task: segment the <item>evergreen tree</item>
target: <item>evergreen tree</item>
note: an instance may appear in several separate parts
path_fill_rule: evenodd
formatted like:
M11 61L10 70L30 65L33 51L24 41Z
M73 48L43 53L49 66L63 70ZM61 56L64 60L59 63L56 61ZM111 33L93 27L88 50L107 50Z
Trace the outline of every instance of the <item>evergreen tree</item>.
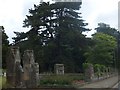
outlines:
M36 59L39 63L41 68L41 71L53 71L54 64L58 63L62 63L65 64L67 73L68 72L80 72L81 66L84 60L84 56L83 56L85 45L86 47L86 39L82 32L90 30L85 28L85 26L88 24L83 22L85 21L80 17L80 13L79 13L75 10L79 10L80 8L81 2L58 2L51 4L48 2L43 2L38 5L34 5L34 9L29 9L29 11L30 15L27 15L27 17L24 21L24 27L31 27L31 30L26 33L18 33L18 37L15 37L14 40L17 40L22 41L22 44L25 43L23 46L24 48L26 43L28 49L30 46L32 50L33 49L36 54L35 54ZM28 43L29 45L29 46L27 45ZM20 34L20 38L19 36ZM26 37L26 41L25 39ZM39 59L40 57L40 61Z
M6 34L3 26L1 26L2 30L2 68L5 69L6 67L6 56L8 49L9 44L8 37Z

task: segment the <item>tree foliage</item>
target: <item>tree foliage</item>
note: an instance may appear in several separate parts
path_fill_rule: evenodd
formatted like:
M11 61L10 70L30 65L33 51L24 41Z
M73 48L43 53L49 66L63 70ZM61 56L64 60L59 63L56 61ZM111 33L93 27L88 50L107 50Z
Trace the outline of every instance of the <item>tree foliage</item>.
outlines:
M113 28L110 27L110 25L103 23L98 23L99 28L98 26L96 29L96 31L99 32L109 35L110 35L116 38L117 44L116 42L117 46L117 47L114 48L114 52L113 59L115 60L114 63L117 63L119 62L119 51L118 53L119 49L119 37L120 33L117 29ZM117 64L117 68L119 65Z
M84 27L88 24L86 23L84 23L84 21L76 10L79 10L80 8L81 2L58 2L51 4L48 2L43 2L38 5L34 5L34 9L29 9L29 15L26 15L26 19L24 21L24 27L28 27L32 28L27 32L25 33L15 32L15 33L17 37L12 38L15 40L14 46L15 45L16 45L20 46L21 50L22 51L26 49L33 49L34 51L36 60L39 62L41 71L53 71L54 64L58 63L62 63L65 64L65 71L68 72L79 72L81 71L82 63L84 62L85 58L83 55L86 44L87 46L85 35L82 34L82 32L87 31L90 31Z
M97 32L99 32L113 36L116 38L117 38L118 31L114 28L111 28L110 25L103 23L98 23L98 27L96 28L95 28Z
M95 64L99 64L107 66L113 66L114 64L113 55L114 57L114 49L115 49L117 44L116 43L116 39L112 36L105 34L101 33L98 33L94 34L92 39L95 41L95 45L89 48L89 51L84 54L87 56L87 61L92 63Z
M9 44L8 37L5 32L3 25L2 28L2 68L6 68L6 56L8 49Z

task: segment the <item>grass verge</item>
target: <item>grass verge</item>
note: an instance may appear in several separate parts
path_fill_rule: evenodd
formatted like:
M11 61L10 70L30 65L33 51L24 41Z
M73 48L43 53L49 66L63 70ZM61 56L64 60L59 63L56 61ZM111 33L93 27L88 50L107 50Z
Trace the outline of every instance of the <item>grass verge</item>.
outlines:
M72 86L73 82L77 80L84 80L83 75L74 75L67 74L63 75L45 75L41 76L40 83L39 84L40 88L42 86L48 86L61 87L67 87Z
M6 77L0 76L0 88L5 88L6 86Z

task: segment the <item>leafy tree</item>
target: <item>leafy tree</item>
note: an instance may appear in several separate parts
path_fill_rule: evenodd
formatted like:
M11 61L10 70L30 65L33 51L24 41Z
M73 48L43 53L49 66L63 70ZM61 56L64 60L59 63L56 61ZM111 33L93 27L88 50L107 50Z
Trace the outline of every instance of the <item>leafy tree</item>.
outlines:
M107 66L114 66L113 53L114 55L114 49L116 46L116 39L112 36L105 34L101 33L98 33L94 34L92 39L95 41L95 45L91 47L90 48L88 53L87 51L85 55L87 56L87 62L90 62L94 64L99 64Z
M96 29L96 31L99 32L110 35L116 38L117 42L118 42L118 38L120 33L119 32L117 29L113 28L110 27L110 25L103 23L98 23L99 28L98 26ZM114 56L113 54L114 58L112 59L114 59L116 63L120 60L118 60L119 55L118 50L118 46L116 47L114 49ZM118 43L116 44L118 45Z
M6 34L3 26L1 26L2 30L2 68L4 68L5 70L6 66L6 56L9 44L8 37Z

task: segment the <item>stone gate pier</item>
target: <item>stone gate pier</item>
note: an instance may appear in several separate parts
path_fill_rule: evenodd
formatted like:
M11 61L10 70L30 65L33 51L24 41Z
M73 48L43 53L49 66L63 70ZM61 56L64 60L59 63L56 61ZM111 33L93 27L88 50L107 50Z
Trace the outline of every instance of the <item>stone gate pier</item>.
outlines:
M6 61L7 66L6 69L6 73L7 81L12 87L19 88L25 87L28 88L34 88L38 86L39 78L39 64L37 63L35 63L34 57L33 50L28 50L24 51L23 60L23 67L21 64L21 59L19 49L19 47L15 46L13 46L9 48L8 55Z

